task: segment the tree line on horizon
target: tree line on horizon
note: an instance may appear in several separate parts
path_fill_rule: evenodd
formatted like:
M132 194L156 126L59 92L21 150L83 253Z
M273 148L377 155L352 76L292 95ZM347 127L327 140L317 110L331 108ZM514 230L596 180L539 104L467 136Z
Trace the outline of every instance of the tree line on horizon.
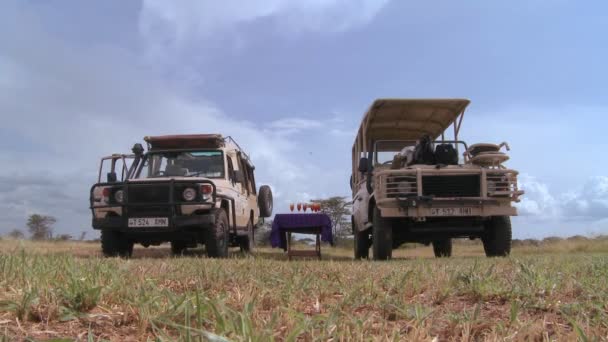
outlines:
M30 239L36 241L50 241L48 240L64 241L71 240L72 236L68 234L61 234L54 236L54 225L58 220L54 217L49 215L31 214L28 218L26 223L27 229L30 235ZM25 239L26 236L22 229L14 229L8 233L7 236L14 239ZM81 242L85 238L86 232L83 232L80 237Z

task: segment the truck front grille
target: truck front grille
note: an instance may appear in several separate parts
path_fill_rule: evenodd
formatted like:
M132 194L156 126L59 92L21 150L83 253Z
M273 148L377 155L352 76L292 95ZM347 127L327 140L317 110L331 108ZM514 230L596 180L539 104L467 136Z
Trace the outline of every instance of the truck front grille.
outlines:
M443 198L450 197L480 197L480 175L451 175L447 176L422 176L422 187L423 195Z

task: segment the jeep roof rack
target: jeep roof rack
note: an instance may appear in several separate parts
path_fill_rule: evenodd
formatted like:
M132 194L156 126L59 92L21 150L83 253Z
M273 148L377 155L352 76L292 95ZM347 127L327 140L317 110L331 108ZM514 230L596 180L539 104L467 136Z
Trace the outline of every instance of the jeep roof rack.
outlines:
M225 146L225 141L221 134L191 134L189 135L175 135L153 136L148 136L144 137L144 141L146 141L148 145L148 150L152 150L180 148L219 148Z
M376 99L363 118L358 134L363 136L364 141L380 139L390 139L417 140L427 133L433 139L438 139L453 122L456 141L464 112L470 101L466 99ZM460 120L456 121L460 115Z

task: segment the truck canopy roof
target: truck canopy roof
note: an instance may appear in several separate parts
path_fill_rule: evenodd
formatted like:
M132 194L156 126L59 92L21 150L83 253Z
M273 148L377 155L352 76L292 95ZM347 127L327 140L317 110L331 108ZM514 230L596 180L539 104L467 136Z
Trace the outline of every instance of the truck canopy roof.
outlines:
M438 138L464 111L470 101L466 99L376 99L364 116L358 134L367 142L382 139L417 140L427 133L433 139Z
M176 149L183 148L220 148L225 145L225 141L221 134L193 134L189 135L175 135L153 136L147 136L143 138L148 144L150 150Z

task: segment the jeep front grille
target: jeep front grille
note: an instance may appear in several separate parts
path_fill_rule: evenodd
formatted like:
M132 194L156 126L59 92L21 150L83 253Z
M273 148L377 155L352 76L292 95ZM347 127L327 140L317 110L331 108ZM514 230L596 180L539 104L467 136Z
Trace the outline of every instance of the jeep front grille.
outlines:
M131 184L128 188L128 203L164 203L166 204L170 202L170 188L169 184L147 184L137 185Z
M422 175L422 191L424 196L432 196L441 198L454 197L480 197L481 192L480 179L480 175L457 175L435 176L426 176Z
M387 198L402 198L417 195L417 181L415 175L408 176L391 176L387 177L386 186L386 194Z

